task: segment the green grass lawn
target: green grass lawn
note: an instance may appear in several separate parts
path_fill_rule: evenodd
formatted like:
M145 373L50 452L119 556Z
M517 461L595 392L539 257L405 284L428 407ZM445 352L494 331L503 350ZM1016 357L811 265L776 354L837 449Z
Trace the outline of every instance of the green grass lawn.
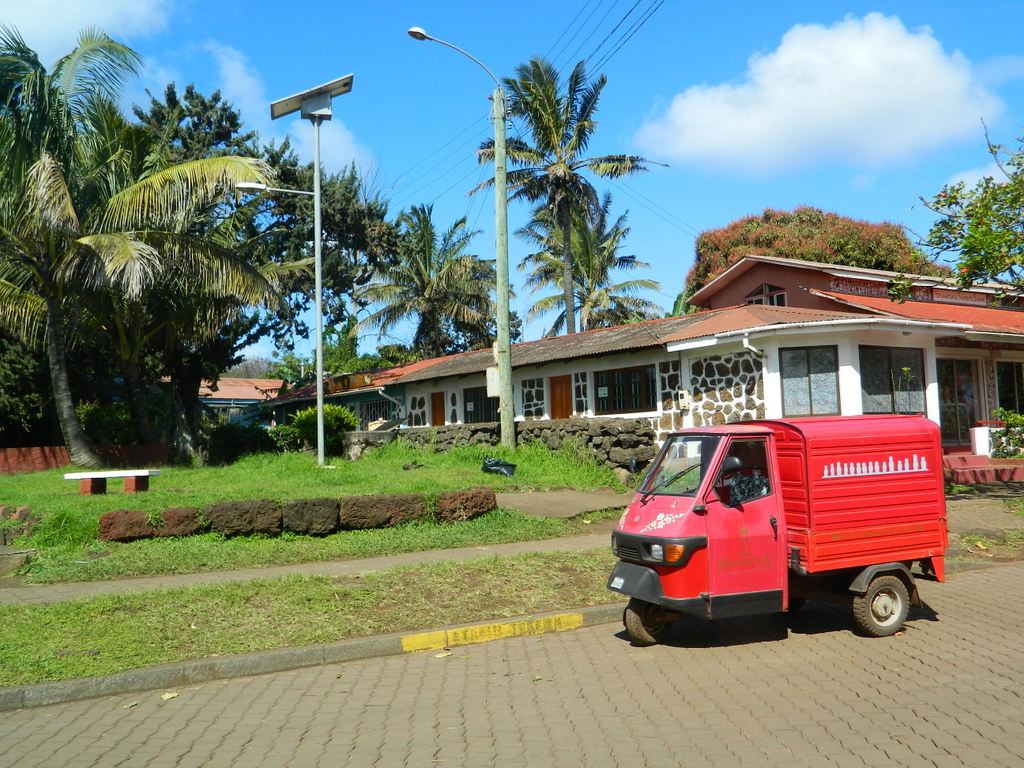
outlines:
M0 647L0 687L99 675L157 664L222 655L330 642L347 638L427 629L485 620L506 618L619 601L621 596L604 588L615 557L606 548L587 552L539 554L484 559L463 563L442 563L378 572L357 578L304 577L137 593L40 606L0 606L0 621L4 627Z
M313 456L302 454L266 454L246 457L228 467L166 468L151 483L148 493L123 495L119 481L109 481L107 495L79 496L76 482L62 480L68 468L4 477L0 486L0 504L27 505L43 522L23 544L39 551L23 574L32 582L71 581L253 567L555 537L584 531L580 522L539 519L501 510L465 524L416 523L387 530L342 532L320 539L298 536L224 538L216 534L118 544L98 541L98 519L104 512L129 509L155 513L171 507L201 507L220 501L267 498L276 500L388 493L430 493L484 486L500 491L565 487L587 490L608 486L623 489L611 471L595 463L588 452L570 447L553 452L540 445L525 445L511 452L500 447L477 446L436 453L396 441L355 461L334 460L335 469L319 469ZM492 455L518 465L513 478L481 472L482 459Z

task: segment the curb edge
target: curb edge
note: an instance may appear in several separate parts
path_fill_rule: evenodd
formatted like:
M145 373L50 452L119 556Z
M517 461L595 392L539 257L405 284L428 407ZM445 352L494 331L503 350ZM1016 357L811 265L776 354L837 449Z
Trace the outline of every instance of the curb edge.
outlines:
M350 639L332 643L199 659L131 670L108 675L4 688L0 688L0 712L39 707L113 695L189 685L225 679L267 674L309 667L394 655L442 649L453 646L482 643L506 638L531 636L586 627L621 620L623 603L613 603L567 612L554 612L496 622L490 621L435 630Z

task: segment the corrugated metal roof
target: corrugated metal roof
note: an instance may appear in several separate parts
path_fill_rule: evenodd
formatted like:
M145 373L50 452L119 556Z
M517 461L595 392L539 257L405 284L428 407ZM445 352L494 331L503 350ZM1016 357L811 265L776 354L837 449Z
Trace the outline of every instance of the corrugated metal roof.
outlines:
M368 377L365 384L337 392L329 393L329 397L336 398L340 395L370 390L393 383L404 374L428 367L445 358L438 358L414 362L388 368L364 372L353 373L325 379L325 392L329 390L331 382L337 382L343 379L362 375ZM290 390L284 394L266 402L275 405L286 402L310 399L316 399L316 384L312 383Z
M512 345L511 360L513 368L537 365L557 360L575 359L658 346L664 343L667 338L707 318L729 310L713 310L691 315L658 319L628 325L597 329L566 336L553 337ZM438 359L434 364L399 378L398 383L405 383L480 373L494 364L493 350L489 348Z
M840 312L793 307L758 305L745 305L726 309L714 314L702 313L702 321L663 339L666 343L719 335L751 328L798 323L808 323L861 318L865 314L861 312Z

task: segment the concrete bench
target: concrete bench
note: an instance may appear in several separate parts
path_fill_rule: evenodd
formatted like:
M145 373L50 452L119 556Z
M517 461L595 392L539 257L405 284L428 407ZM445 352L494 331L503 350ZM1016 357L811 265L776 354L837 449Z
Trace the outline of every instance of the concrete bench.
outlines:
M106 494L106 483L108 478L124 478L124 493L134 493L146 491L149 487L149 477L158 476L161 471L152 469L96 471L63 474L65 480L80 480L79 495Z

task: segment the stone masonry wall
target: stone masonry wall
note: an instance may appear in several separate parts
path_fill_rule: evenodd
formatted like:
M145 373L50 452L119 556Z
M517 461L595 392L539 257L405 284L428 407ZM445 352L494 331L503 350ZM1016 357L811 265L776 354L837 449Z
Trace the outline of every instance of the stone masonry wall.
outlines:
M677 394L681 385L680 365L677 360L659 362L658 370L659 394L661 406L661 416L654 420L654 425L659 443L663 441L670 432L683 428L685 414L678 406Z
M518 442L540 441L551 449L557 449L565 439L574 438L593 451L599 462L633 472L643 469L656 453L656 433L650 419L578 418L516 423ZM499 441L498 423L490 423L404 429L394 434L417 445L431 446L437 451L444 451L454 447L468 445L497 445Z
M709 426L753 419L764 419L765 411L761 360L751 352L745 350L738 353L710 356L691 361L692 397L693 426Z

